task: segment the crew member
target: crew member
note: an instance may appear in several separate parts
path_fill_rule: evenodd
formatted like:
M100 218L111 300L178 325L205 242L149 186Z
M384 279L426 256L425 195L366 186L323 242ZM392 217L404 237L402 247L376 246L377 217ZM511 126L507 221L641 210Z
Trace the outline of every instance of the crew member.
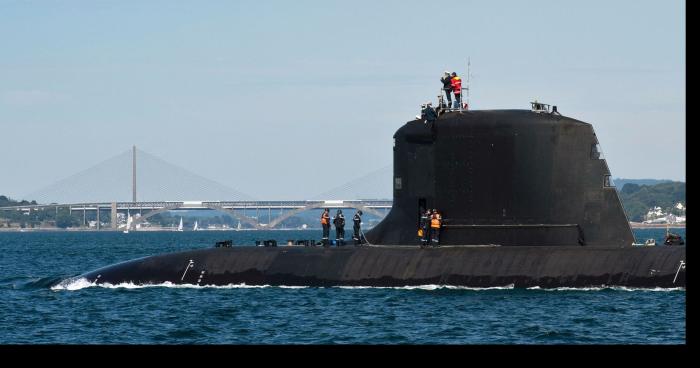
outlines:
M454 72L450 75L452 75L451 82L452 90L455 96L455 103L454 108L459 108L461 105L461 97L462 83L461 78L456 74L458 73Z
M452 82L452 78L449 72L445 70L444 75L441 79L440 79L443 84L443 89L445 93L447 100L447 106L448 108L452 104L451 93L453 89Z
M421 247L425 247L428 243L430 226L431 212L429 208L423 212L421 208L421 214L418 235L421 241Z
M437 113L433 107L431 102L428 102L422 106L426 106L422 109L421 116L421 118L424 119L424 123L432 125L432 123L436 120L438 116Z
M335 225L336 231L336 245L339 246L344 245L344 231L345 219L343 213L342 215L342 210L338 209L336 216L333 219L333 224Z
M433 209L430 223L431 237L432 247L439 247L439 241L440 231L442 224L442 218L440 213L435 209Z
M358 245L362 244L360 232L360 228L361 222L362 221L361 217L363 214L361 210L358 210L354 216L353 217L353 235L354 245Z
M320 221L323 229L323 235L322 240L323 246L328 246L329 239L330 221L329 210L327 207L322 214L321 217Z

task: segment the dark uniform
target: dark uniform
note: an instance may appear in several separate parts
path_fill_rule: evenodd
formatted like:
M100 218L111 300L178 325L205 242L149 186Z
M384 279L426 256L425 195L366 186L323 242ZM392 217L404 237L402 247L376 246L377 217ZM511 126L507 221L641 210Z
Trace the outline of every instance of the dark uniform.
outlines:
M447 99L447 107L451 107L452 103L451 93L453 89L452 82L452 76L447 72L445 72L445 75L440 79L443 84L443 89L445 92Z
M426 104L426 106L423 110L421 116L424 120L424 123L431 123L435 121L438 117L438 115L434 108L433 108L431 104Z
M421 214L419 227L422 232L420 238L421 242L421 246L426 246L429 240L430 222L431 215L430 210L427 210Z
M344 231L345 219L343 213L342 215L342 210L338 210L337 214L336 215L333 220L333 224L335 225L336 229L336 245L339 246L344 245Z
M328 245L329 237L330 221L329 210L327 209L322 213L320 221L322 225L323 230L323 234L322 241L323 245L326 246Z
M361 238L362 240L360 233L360 227L362 219L361 220L362 211L357 211L353 218L353 238L355 245L359 245L362 243Z

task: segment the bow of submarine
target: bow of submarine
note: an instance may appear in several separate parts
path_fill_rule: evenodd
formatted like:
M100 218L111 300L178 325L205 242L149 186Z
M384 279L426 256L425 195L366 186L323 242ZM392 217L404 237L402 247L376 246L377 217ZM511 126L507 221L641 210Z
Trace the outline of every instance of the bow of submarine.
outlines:
M187 251L156 255L148 256L118 263L97 269L78 276L92 283L117 285L122 284L128 284L141 285L169 283L185 283L191 281L191 277L194 272L194 260L203 250L196 251Z

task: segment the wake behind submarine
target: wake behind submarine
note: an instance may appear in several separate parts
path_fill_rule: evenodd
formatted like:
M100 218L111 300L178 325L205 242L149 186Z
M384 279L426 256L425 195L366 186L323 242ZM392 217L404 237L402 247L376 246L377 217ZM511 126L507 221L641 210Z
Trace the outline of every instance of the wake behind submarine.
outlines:
M394 135L393 207L384 220L365 234L369 245L358 247L217 247L150 256L105 267L79 276L97 284L159 284L163 283L205 285L370 286L394 287L436 284L469 287L539 287L543 288L617 286L653 288L685 287L685 246L637 246L615 187L611 186L610 173L591 124L563 116L545 105L534 103L532 110L496 110L446 111L428 125L422 120L407 121ZM421 248L416 233L421 212L425 208L440 208L444 218L440 248Z

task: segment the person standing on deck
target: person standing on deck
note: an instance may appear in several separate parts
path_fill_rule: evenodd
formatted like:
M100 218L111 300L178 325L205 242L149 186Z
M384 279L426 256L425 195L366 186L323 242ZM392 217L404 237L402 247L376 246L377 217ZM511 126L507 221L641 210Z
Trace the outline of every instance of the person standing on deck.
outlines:
M440 231L442 223L442 218L440 213L434 208L432 214L430 223L431 233L431 241L433 247L438 247L439 243Z
M361 217L363 214L361 210L358 210L354 216L353 217L353 236L354 244L357 245L361 245L362 243L362 239L360 234L360 230L361 222L362 221Z
M329 239L330 221L329 210L327 207L322 214L321 217L320 221L323 229L323 233L322 242L323 246L328 246Z
M336 246L342 246L344 242L344 231L345 219L343 213L342 215L342 210L338 209L336 216L333 219L333 224L335 225L336 231Z
M421 247L425 247L428 243L429 239L430 223L431 217L431 213L430 208L426 210L421 212L420 222L419 227L419 237L421 241Z

